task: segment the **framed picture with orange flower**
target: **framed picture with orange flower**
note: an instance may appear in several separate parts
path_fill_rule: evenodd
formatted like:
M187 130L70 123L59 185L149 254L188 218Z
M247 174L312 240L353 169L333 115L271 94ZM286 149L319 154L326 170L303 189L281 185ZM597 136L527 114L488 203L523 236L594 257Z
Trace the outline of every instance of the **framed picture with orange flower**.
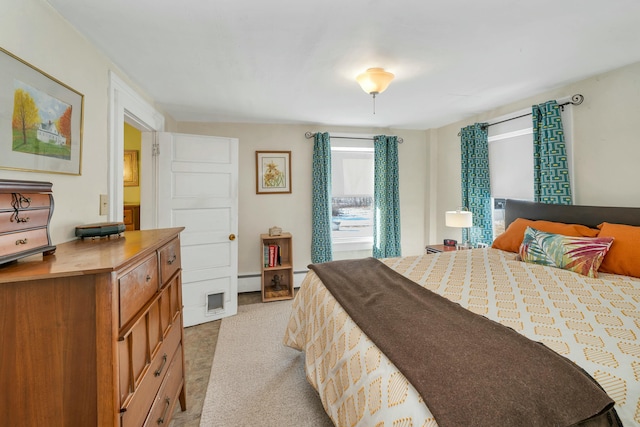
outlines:
M276 194L291 193L291 151L256 151L256 194Z

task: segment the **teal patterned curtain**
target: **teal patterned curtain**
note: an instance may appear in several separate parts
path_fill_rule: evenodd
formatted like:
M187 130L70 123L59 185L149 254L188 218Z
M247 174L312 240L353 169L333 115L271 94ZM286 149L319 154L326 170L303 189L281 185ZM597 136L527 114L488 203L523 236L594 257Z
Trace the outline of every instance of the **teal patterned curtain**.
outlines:
M563 128L559 105L553 100L532 107L532 113L534 144L534 201L543 203L564 204L572 204L571 190Z
M493 234L489 164L487 123L477 123L461 129L461 173L462 195L462 206L468 208L473 214L473 227L469 230L463 228L463 240L471 242L474 246L478 243L492 244Z
M382 258L397 257L401 256L399 195L398 182L398 145L396 136L388 136L380 135L374 137L374 220L373 257Z
M312 238L311 259L312 263L319 263L332 261L331 220L331 158L330 137L328 133L323 133L317 132L314 137L314 145L312 167Z

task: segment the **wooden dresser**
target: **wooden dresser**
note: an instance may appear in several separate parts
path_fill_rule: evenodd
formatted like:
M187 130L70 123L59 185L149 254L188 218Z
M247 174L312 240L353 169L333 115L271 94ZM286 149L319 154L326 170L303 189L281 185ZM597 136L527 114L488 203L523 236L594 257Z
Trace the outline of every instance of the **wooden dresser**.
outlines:
M126 204L123 207L123 222L125 225L125 231L140 230L140 205Z
M3 426L167 426L178 401L182 409L186 409L184 374L180 240L178 235L184 228L171 228L128 232L123 237L77 240L58 245L55 255L34 255L0 267L0 411Z

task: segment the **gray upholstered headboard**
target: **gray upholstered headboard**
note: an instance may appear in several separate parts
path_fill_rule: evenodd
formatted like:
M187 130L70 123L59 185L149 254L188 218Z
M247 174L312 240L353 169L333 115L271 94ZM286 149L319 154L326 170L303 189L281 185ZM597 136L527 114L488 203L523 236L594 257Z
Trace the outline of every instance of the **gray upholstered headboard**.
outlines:
M566 223L581 224L593 228L604 222L633 225L634 226L640 226L640 208L622 207L607 207L572 205L562 205L538 203L520 200L507 199L505 209L505 227L508 227L515 219L520 218L535 220L543 220Z

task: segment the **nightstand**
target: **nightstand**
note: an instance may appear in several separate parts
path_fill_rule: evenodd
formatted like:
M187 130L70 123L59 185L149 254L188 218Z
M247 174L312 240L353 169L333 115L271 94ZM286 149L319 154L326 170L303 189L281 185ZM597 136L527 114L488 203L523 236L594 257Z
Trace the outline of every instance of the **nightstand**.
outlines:
M440 253L441 252L456 251L456 246L446 246L441 244L439 245L427 245L425 248L425 253L428 254Z

